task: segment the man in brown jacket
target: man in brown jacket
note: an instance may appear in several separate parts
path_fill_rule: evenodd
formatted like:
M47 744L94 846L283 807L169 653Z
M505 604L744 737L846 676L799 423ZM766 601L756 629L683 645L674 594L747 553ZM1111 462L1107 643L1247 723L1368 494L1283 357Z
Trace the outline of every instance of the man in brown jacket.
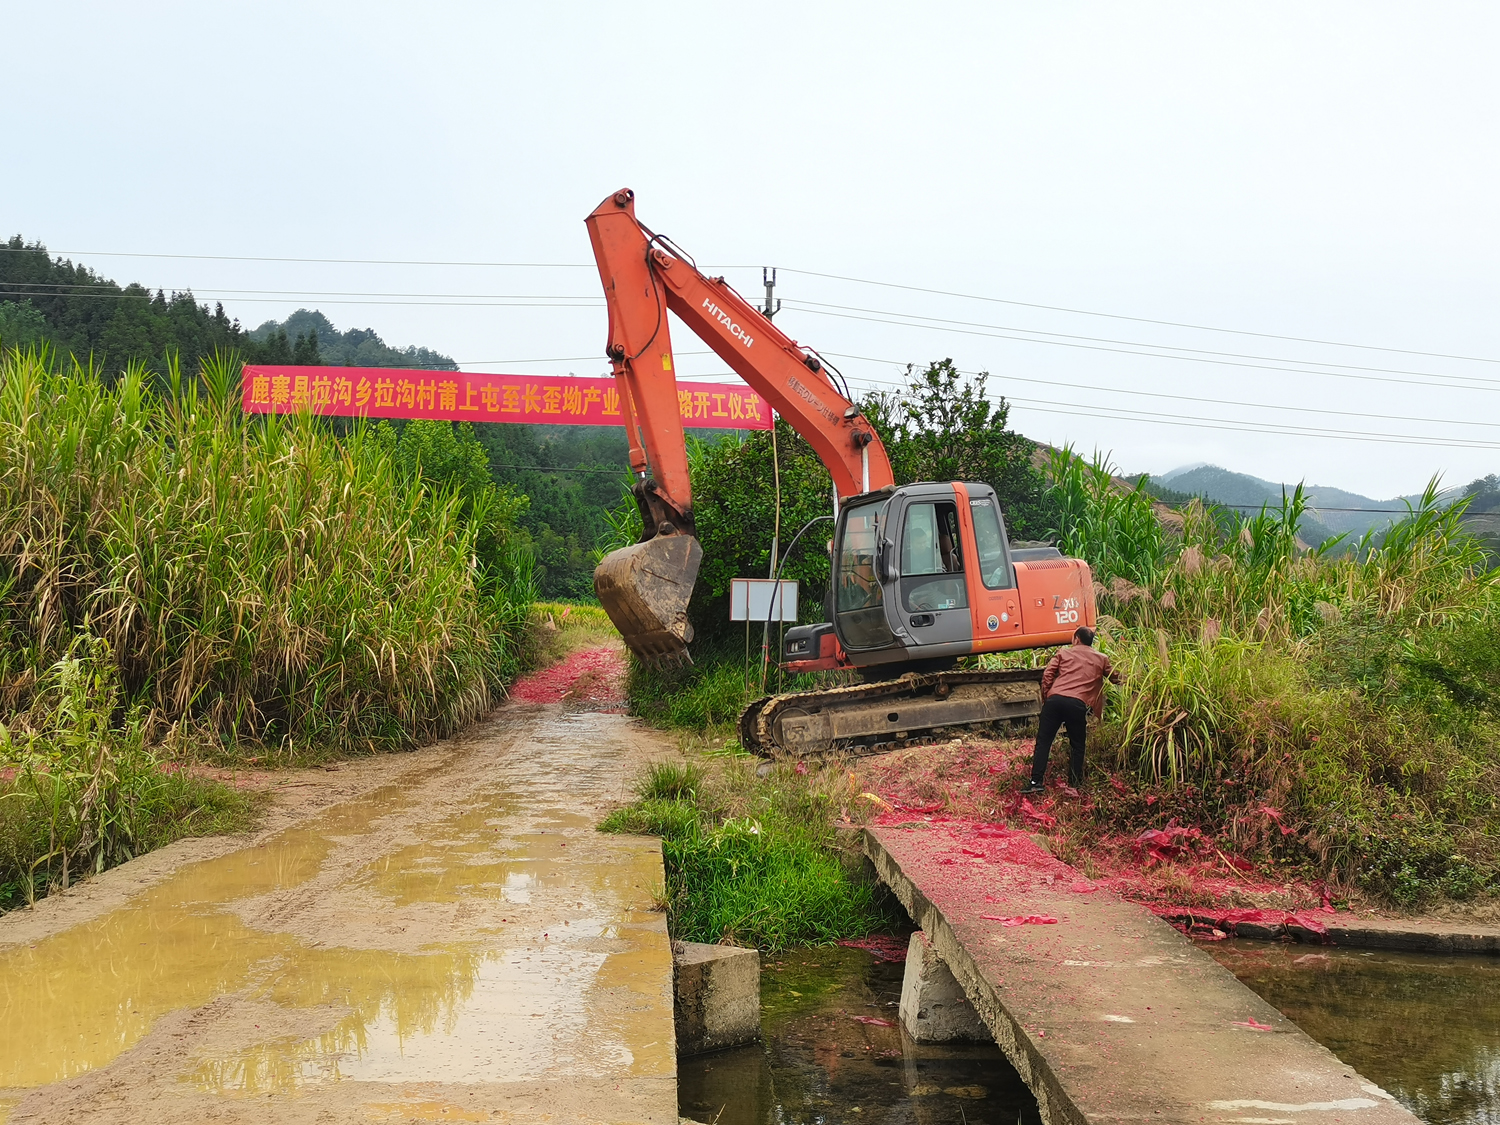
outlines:
M1044 669L1041 688L1044 701L1034 751L1031 783L1020 792L1026 795L1044 792L1044 780L1052 744L1060 727L1066 725L1071 748L1071 756L1068 774L1069 783L1075 787L1082 784L1088 713L1090 709L1102 716L1104 679L1119 683L1119 674L1113 670L1109 659L1092 647L1095 636L1093 629L1081 626L1075 632L1071 645L1058 650Z

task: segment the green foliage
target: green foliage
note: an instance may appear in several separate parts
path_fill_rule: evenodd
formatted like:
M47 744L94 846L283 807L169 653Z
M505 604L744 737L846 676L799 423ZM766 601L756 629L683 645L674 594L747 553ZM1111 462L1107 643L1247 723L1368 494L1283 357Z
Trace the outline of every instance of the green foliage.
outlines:
M1092 461L1085 461L1069 447L1049 452L1048 469L1058 521L1049 531L1065 554L1088 560L1101 581L1117 577L1132 583L1150 583L1156 578L1166 558L1166 536L1142 477L1131 490L1121 488L1104 456L1096 454Z
M1500 883L1500 650L1495 618L1497 577L1465 525L1466 504L1444 504L1433 481L1401 520L1342 554L1303 548L1297 534L1307 503L1301 487L1248 517L1193 502L1170 523L1162 522L1143 487L1123 485L1100 457L1090 463L1062 450L1049 466L1063 509L1062 544L1094 568L1104 648L1124 675L1124 686L1111 692L1101 742L1118 767L1147 787L1165 786L1202 827L1230 836L1243 851L1259 850L1412 907L1438 895L1461 898Z
M27 711L0 728L0 775L10 779L0 783L0 911L109 867L183 836L243 827L254 809L252 800L221 785L197 780L164 767L147 743L147 718L139 707L126 708L121 698L116 665L105 643L93 637L80 636L41 679Z
M741 659L726 655L721 659L683 668L658 669L632 660L626 690L636 714L660 727L705 731L735 723L746 702L761 695L758 662L751 677ZM754 656L759 660L759 636L757 632Z
M860 873L858 853L840 841L833 822L842 809L842 772L834 767L805 778L784 766L762 780L736 759L730 760L711 782L694 764L660 763L650 769L638 787L642 799L609 815L600 830L662 836L667 881L665 896L671 935L680 940L751 944L768 951L864 936L891 924L877 887Z
M898 484L926 481L972 481L990 484L997 492L1012 540L1038 539L1048 534L1056 521L1055 503L1035 462L1036 444L1008 428L1009 405L1003 398L993 402L986 393L987 372L965 378L948 358L933 362L922 372L908 365L904 390L878 393L866 398L860 406L884 442Z
M186 723L231 744L243 739L356 749L406 745L445 733L487 711L502 677L514 666L532 595L524 552L498 558L488 575L475 560L479 534L491 514L457 485L433 486L399 464L388 440L372 428L357 425L342 439L306 416L243 420L236 401L237 366L223 358L206 361L201 384L170 368L164 381L176 394L157 395L139 364L108 385L88 366L49 367L37 357L9 352L0 364L0 703L24 707L42 670L62 657L80 629L106 640L127 697L148 707L157 723Z
M487 456L491 474L498 484L530 499L529 505L518 517L518 527L528 537L536 557L538 586L541 596L550 598L593 599L592 579L597 545L609 535L609 520L619 501L621 480L628 477L628 454L622 427L479 424L474 431ZM639 540L638 527L628 544Z
M302 308L280 322L269 320L247 334L244 350L253 357L252 362L367 367L403 367L457 370L457 364L449 357L424 347L411 346L400 348L389 346L372 328L339 330L319 311Z
M0 301L0 347L28 348L43 343L47 340L47 323L45 318L28 298L18 301Z
M651 764L637 785L637 793L643 800L678 801L693 801L704 782L702 770L690 762L659 761Z

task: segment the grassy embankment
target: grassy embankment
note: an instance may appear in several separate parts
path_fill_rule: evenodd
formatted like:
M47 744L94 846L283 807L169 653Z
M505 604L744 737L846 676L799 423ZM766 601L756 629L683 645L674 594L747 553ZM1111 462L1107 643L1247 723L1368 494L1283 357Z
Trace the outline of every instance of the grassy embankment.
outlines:
M12 351L0 357L0 717L0 910L182 835L243 825L253 811L246 797L189 777L166 763L195 759L282 765L325 755L407 747L444 734L484 713L521 660L531 597L529 558L505 547L505 497L424 481L422 461L384 429L357 426L340 437L310 418L242 418L237 401L238 364L208 360L198 380L171 376L160 390L139 367L109 379L84 365Z
M1158 520L1144 490L1121 491L1106 467L1062 452L1052 457L1051 474L1065 509L1063 548L1090 561L1098 583L1102 646L1124 674L1124 685L1112 691L1095 758L1113 770L1112 784L1094 784L1089 804L1062 826L1083 846L1132 837L1147 828L1197 827L1218 848L1255 861L1406 907L1500 890L1500 636L1496 635L1497 575L1462 524L1463 508L1439 506L1434 489L1385 535L1336 556L1299 547L1296 532L1305 504L1299 492L1249 519L1192 505L1178 528Z

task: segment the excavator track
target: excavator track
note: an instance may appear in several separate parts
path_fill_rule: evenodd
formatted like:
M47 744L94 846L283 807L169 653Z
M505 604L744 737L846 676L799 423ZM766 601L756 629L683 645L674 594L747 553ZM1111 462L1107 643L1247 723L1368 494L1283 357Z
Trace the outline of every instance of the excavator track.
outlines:
M978 726L1034 716L1041 711L1041 669L1017 669L992 672L907 673L896 679L821 690L768 696L750 703L739 717L739 735L743 748L762 757L806 757L835 752L870 753L945 728Z

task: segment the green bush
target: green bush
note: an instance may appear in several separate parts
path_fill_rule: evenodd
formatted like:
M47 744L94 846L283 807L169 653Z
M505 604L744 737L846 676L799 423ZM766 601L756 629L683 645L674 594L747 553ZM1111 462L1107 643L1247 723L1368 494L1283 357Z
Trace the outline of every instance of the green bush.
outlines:
M832 817L839 807L827 784L841 776L836 768L809 780L785 767L762 780L733 760L727 765L736 782L708 784L698 767L668 763L652 766L638 787L642 799L611 814L601 825L601 831L662 836L666 881L665 896L671 934L680 940L750 944L769 951L863 936L889 926L893 920L879 889L860 872L858 854L837 840Z
M122 706L113 658L103 641L84 636L43 676L28 711L0 729L0 768L10 779L0 784L0 911L117 864L183 836L244 827L254 809L254 800L221 785L192 778L179 770L168 770L147 743L145 717L140 708Z

